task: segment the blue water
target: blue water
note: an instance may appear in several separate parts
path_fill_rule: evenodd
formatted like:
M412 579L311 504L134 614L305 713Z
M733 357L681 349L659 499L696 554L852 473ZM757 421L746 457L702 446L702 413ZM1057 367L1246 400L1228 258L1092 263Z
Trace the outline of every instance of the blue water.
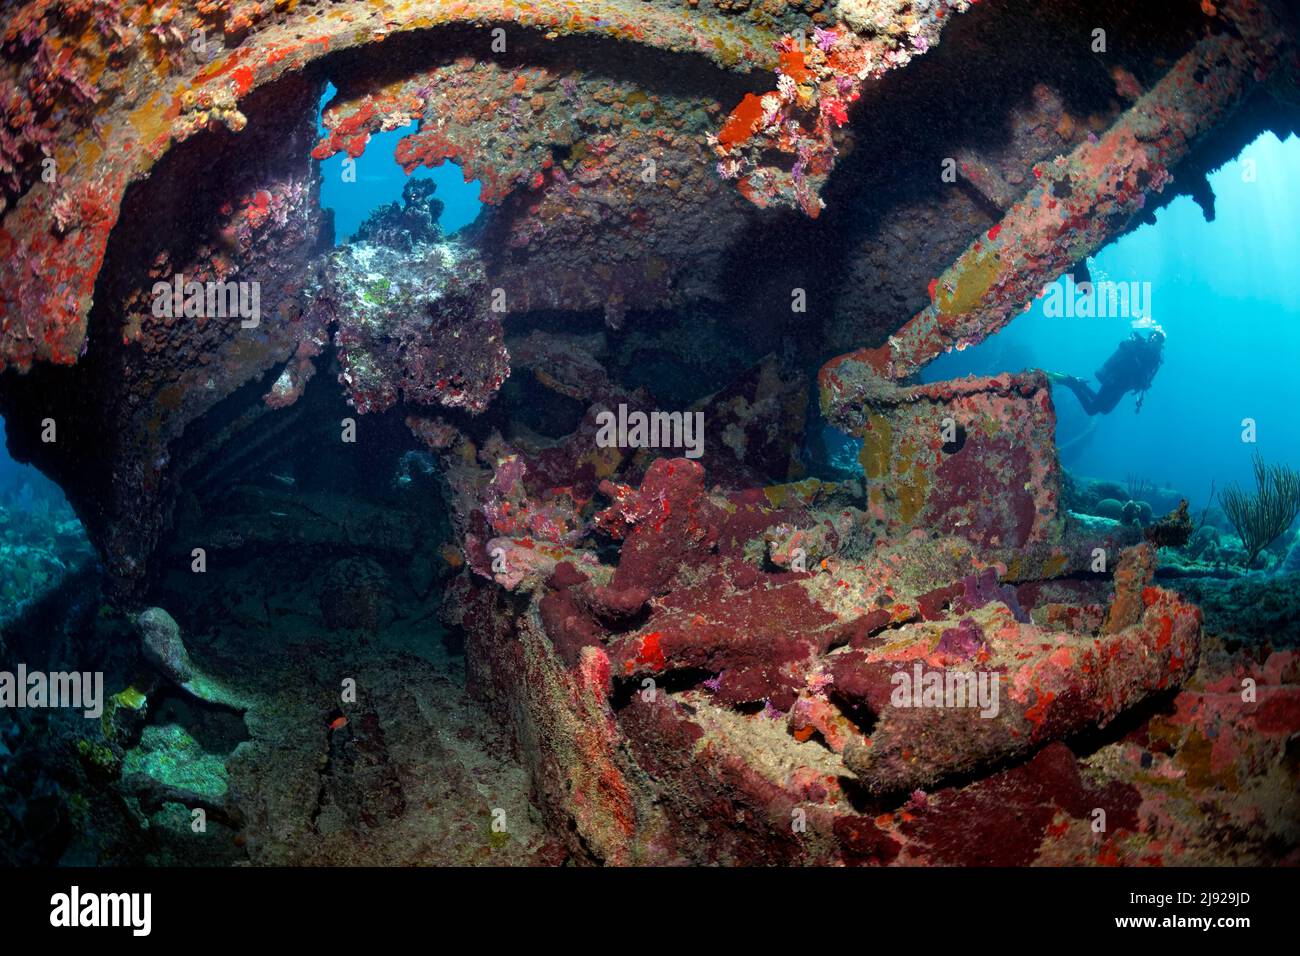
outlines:
M416 123L409 126L372 136L363 154L355 160L355 181L347 182L342 178L346 154L340 153L320 163L322 182L320 199L322 207L335 210L335 244L346 242L370 213L380 206L400 200L402 189L409 178L431 178L437 185L437 198L446 205L439 221L444 233L452 233L474 221L483 205L479 200L480 182L476 180L466 181L461 168L449 160L434 169L419 168L408 177L393 157L398 140L415 131ZM322 108L336 93L331 83L327 88L321 102ZM327 134L322 124L321 135Z
M7 447L7 422L0 417L0 509L24 494L23 485L30 486L30 492L41 498L47 498L54 502L62 502L66 500L60 487L33 466L17 462L10 457Z
M1282 140L1267 132L1209 178L1217 199L1215 221L1208 223L1194 201L1182 196L1157 213L1155 225L1145 225L1103 249L1090 262L1094 280L1151 282L1151 317L1167 334L1163 363L1138 415L1132 394L1109 415L1097 417L1093 435L1062 452L1062 462L1074 473L1123 481L1132 472L1183 491L1194 505L1204 504L1212 480L1220 490L1232 480L1254 488L1251 458L1257 448L1267 461L1300 467L1300 424L1295 401L1300 382L1300 286L1295 279L1300 252L1300 138ZM1042 299L995 336L973 348L940 357L923 371L925 381L1035 367L1075 374L1098 386L1092 374L1132 329L1130 319L1047 317ZM1053 392L1059 418L1058 445L1082 434L1089 421L1070 392L1059 387ZM1257 422L1257 445L1242 442L1242 419ZM1256 179L1250 183L1242 177L1253 159Z

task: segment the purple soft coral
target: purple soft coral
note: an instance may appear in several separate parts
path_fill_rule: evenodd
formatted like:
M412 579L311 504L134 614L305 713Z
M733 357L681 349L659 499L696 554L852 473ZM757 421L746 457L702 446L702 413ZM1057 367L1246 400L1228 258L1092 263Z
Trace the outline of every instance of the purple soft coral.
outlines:
M996 569L990 566L985 568L977 575L969 575L963 579L964 593L953 602L953 609L961 614L984 606L992 601L1000 602L1009 608L1018 622L1029 623L1031 619L1019 604L1015 588L1009 585L999 585Z
M962 618L956 627L945 630L942 634L936 650L949 657L964 660L973 659L986 644L982 631L972 618Z

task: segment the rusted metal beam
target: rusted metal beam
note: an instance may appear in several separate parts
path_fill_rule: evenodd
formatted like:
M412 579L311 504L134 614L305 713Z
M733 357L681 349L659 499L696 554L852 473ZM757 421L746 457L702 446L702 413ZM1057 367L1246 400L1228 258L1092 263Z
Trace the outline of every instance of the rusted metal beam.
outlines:
M1171 171L1199 139L1220 123L1265 76L1248 41L1233 35L1215 35L1202 40L1100 138L1089 139L1067 156L1034 167L1037 184L930 285L931 302L882 346L858 350L830 360L821 371L822 405L832 419L837 406L860 399L864 376L904 379L944 352L974 345L1003 327L1057 277L1126 230L1151 193L1161 191L1172 179Z

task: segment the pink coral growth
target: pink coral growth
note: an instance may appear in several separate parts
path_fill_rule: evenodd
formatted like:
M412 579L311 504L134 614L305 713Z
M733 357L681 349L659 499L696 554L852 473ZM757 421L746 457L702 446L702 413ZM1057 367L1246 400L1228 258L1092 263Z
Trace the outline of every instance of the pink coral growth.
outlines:
M761 96L746 94L711 142L722 159L717 168L721 177L735 180L742 195L760 207L776 204L798 207L811 217L816 217L824 206L819 194L839 153L831 137L834 130L848 122L848 107L859 98L862 82L904 65L936 44L941 26L950 12L965 9L965 3L939 0L930 16L913 28L910 45L898 45L886 36L865 36L842 26L830 29L815 26L810 37L786 36L776 43L778 61L776 89ZM772 162L771 154L786 154L793 162Z
M58 125L66 120L84 117L103 97L101 84L92 80L93 65L112 53L129 57L137 35L126 12L124 0L36 0L14 10L7 20L0 44L8 60L16 65L0 85L0 212L34 180L37 157L52 155ZM93 39L88 43L83 36L86 25L93 27Z

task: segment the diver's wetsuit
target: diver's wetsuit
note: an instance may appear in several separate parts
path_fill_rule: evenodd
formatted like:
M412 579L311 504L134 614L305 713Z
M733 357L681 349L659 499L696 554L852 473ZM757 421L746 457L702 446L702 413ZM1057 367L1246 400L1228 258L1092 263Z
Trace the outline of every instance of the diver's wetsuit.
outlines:
M1149 387L1161 363L1161 343L1152 338L1144 339L1136 335L1121 343L1095 376L1101 383L1101 388L1095 391L1083 380L1074 376L1060 376L1056 379L1073 392L1088 415L1109 414L1129 391L1143 393Z
M1098 391L1094 391L1087 382L1077 377L1071 376L1062 379L1061 383L1071 390L1078 399L1085 413L1091 416L1099 414L1107 414L1113 410L1123 396L1127 393L1127 389L1114 383L1106 384Z

